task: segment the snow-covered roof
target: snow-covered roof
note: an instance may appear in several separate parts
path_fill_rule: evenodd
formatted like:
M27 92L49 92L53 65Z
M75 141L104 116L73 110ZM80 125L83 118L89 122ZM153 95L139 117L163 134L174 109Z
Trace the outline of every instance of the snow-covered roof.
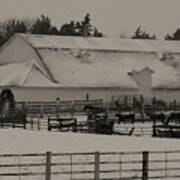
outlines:
M123 68L117 59L97 58L91 60L86 57L82 58L81 57L77 58L71 54L57 50L53 52L48 50L41 50L40 53L44 61L55 79L61 86L66 87L99 87L106 88L110 87L130 89L138 89L137 85L132 78L127 73L125 68Z
M154 72L152 75L152 84L153 88L180 88L180 72L176 71L174 68L167 65L162 62L154 55L145 58L139 56L135 57L131 57L131 54L124 56L123 54L119 53L114 56L110 54L106 53L99 54L95 52L87 52L81 53L80 52L81 56L78 55L78 52L75 56L71 51L53 50L55 51L45 49L47 50L39 50L39 52L43 58L44 61L54 77L62 86L69 87L67 86L76 87L108 87L131 88L136 88L138 87L134 80L129 76L129 72L133 70L139 71L143 69L148 67Z
M13 86L36 87L40 86L41 87L56 87L57 85L47 78L45 74L43 74L34 60L31 61L18 63L13 63L5 65L0 66L0 86Z
M69 37L65 36L39 35L17 34L15 36L22 38L34 48L43 62L46 66L48 71L52 76L53 80L49 78L35 61L30 62L16 63L0 66L0 86L9 85L25 86L48 87L98 87L107 88L111 87L125 89L138 89L138 85L128 73L134 70L139 71L146 67L151 69L154 73L152 75L152 84L153 88L174 88L172 89L180 88L180 73L174 68L167 65L158 59L158 57L154 52L171 51L175 51L180 53L180 42L163 41L145 40L98 38ZM136 51L140 52L150 52L148 53L131 53Z
M113 38L109 38L103 37L104 38L84 37L59 36L49 35L42 35L22 34L15 34L22 37L32 45L33 47L38 48L49 48L54 49L52 48L63 49L81 49L102 50L112 50L117 51L138 52L169 52L180 53L180 42L178 41L153 40L130 39Z

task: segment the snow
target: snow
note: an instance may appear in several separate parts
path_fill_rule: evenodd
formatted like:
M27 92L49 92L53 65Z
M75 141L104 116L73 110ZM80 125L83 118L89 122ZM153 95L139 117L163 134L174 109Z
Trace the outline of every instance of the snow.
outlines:
M0 66L0 86L7 86L12 85L10 86L15 86L36 87L57 87L57 84L54 83L44 74L43 73L39 68L35 60L31 60L31 61L20 62L3 65Z
M146 67L148 67L154 71L155 73L152 74L152 86L155 88L180 88L180 73L173 68L163 63L157 59L155 55L149 55L145 58L140 55L136 55L117 53L115 54L102 52L98 53L94 51L89 52L88 57L87 52L83 52L86 56L76 57L71 51L65 52L61 50L39 50L47 66L54 77L59 83L58 84L53 82L42 72L37 63L33 60L25 62L18 63L14 63L0 66L0 85L3 86L13 85L17 86L36 87L115 87L133 89L138 89L138 87L134 80L127 74L133 70L141 70Z
M20 34L16 34L22 37L31 43L33 47L38 48L60 48L77 49L81 49L102 50L111 50L122 51L131 52L129 51L136 52L167 52L180 53L180 42L176 41L151 40L132 39L110 38L105 37L101 38L85 37L87 38L83 37L57 36L40 35Z
M7 153L43 153L47 151L58 152L91 152L98 151L102 152L115 151L119 152L120 151L153 151L176 150L180 150L180 140L178 139L159 138L145 137L133 137L113 135L100 135L86 134L70 133L72 132L66 133L55 132L39 131L31 131L19 129L8 129L2 130L1 128L0 133L0 140L1 144L0 149L0 154Z
M124 88L137 89L138 87L131 77L128 76L127 71L126 65L121 65L118 61L118 59L100 58L96 57L95 59L91 59L90 62L83 62L82 63L83 59L74 57L72 55L64 54L60 53L62 52L50 52L45 54L44 59L45 62L47 66L50 70L54 77L59 83L61 85L65 87L117 87ZM42 55L44 55L42 51L41 50Z
M47 66L56 80L58 81L60 85L67 87L117 87L122 88L137 89L138 87L134 80L127 74L133 70L139 71L147 67L154 71L152 75L152 84L153 88L180 88L180 73L173 68L165 64L159 60L155 54L144 55L142 54L122 53L98 52L94 51L90 51L89 54L90 58L84 57L76 57L73 51L51 50L46 50L39 50ZM88 54L85 51L84 54Z
M60 86L58 84L51 81L43 72L39 70L37 66L34 63L33 66L30 71L27 77L26 78L25 82L24 82L23 86L28 87L56 87Z
M51 152L56 153L93 152L97 151L104 152L112 152L114 151L119 152L132 151L130 152L143 151L153 151L176 150L180 150L180 140L176 139L172 139L144 137L134 137L99 135L88 134L68 133L53 132L41 131L31 131L19 129L0 129L0 140L1 144L0 149L0 154L5 154L10 153L14 154L29 153L44 153L47 151L53 151ZM35 163L45 163L45 157L34 157L24 158L16 156L18 157L1 158L0 160L1 164L12 164L30 163L34 162ZM120 157L120 161L128 161L137 160L141 161L142 156L136 154L122 155L121 157L117 154L118 155L105 155L101 154L101 161L118 161ZM33 171L34 172L45 172L44 166L33 168L34 167L10 168L1 168L0 174L1 173L17 172L16 173ZM101 170L121 169L129 169L133 168L141 170L143 164L123 164L121 168L118 164L101 165ZM134 177L137 175L141 176L141 172L131 171L133 172L119 172L111 174L101 173L101 178L104 177L117 177L122 176L124 177L129 176ZM73 162L94 162L94 155L84 156L73 156ZM57 156L52 158L53 162L61 163L65 162L66 163L70 162L70 157L66 156L60 157ZM73 167L73 171L78 170L84 171L87 170L93 170L95 166L89 166L79 165L81 166ZM10 176L12 177L1 177L0 180L7 180L32 179L31 176L24 177L20 176L16 177ZM60 179L64 180L71 179L70 175L52 175L52 180ZM163 152L162 154L150 154L151 160L155 160L160 159L164 160L164 156ZM69 171L69 166L63 167L53 167L53 172L56 171ZM84 178L93 177L93 174L81 174L80 175L72 174L73 178L77 177ZM153 169L158 168L164 168L165 164L156 164L150 163L149 167ZM179 158L179 154L175 153L176 154L169 154L168 158L174 159ZM163 175L164 171L160 172L150 172L151 175ZM34 176L33 179L36 180L40 180L44 179L44 176ZM168 164L168 167L173 167L177 168L179 166L178 162L171 166L173 164ZM173 173L179 174L177 170Z
M79 49L106 50L135 51L148 51L152 52L156 51L154 48L143 41L138 41L130 39L106 38L97 38L89 37L91 38L65 36L57 36L39 35L21 34L17 34L19 35L32 44L33 47L38 48L62 48Z
M113 87L125 89L134 89L138 90L138 86L134 80L127 74L133 70L139 71L146 67L148 67L154 71L152 75L152 84L153 88L171 88L173 89L180 88L180 76L179 72L175 70L175 68L169 66L159 60L156 53L174 49L177 50L179 46L178 42L173 43L169 42L142 40L113 39L105 38L93 38L71 37L40 35L35 35L21 34L18 36L22 37L30 43L38 51L47 67L55 79L59 84L53 82L45 75L38 65L31 60L26 60L30 62L14 63L6 65L2 65L0 68L0 85L9 85L35 87L96 87L111 88ZM115 52L111 50L119 50Z
M2 86L5 85L22 85L23 82L28 72L31 67L31 63L27 62L29 63L25 62L27 63L16 63L5 65L0 66L0 83Z

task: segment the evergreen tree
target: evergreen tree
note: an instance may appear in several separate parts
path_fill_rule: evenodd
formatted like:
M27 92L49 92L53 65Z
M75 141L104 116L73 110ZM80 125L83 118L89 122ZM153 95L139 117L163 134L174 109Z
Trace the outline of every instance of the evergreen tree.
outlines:
M103 34L100 32L99 32L97 28L94 28L93 35L93 37L103 37Z
M30 25L30 21L28 19L24 20L9 19L5 21L0 23L0 46L4 44L14 33L27 33L29 31Z
M43 15L41 15L41 17L36 19L33 24L32 27L31 33L34 34L51 34L52 25L51 24L51 20L50 18Z
M91 21L90 16L90 14L86 14L86 17L85 15L83 22L82 20L81 25L80 34L83 36L91 36L92 34L92 26L90 22Z
M152 34L154 35L151 35L145 31L143 30L141 30L141 26L139 26L134 33L134 35L130 38L135 39L156 39L156 35Z
M180 40L180 28L179 28L173 33L175 34L171 35L167 34L165 37L165 40Z
M84 21L78 21L76 22L72 21L69 23L67 23L61 26L59 34L62 35L81 36L90 37L92 36L97 37L103 37L103 34L99 32L97 28L93 28L92 24L91 26L91 21L90 14L86 14L86 15L83 20Z
M52 28L51 26L50 33L48 34L54 35L58 35L59 34L58 30L54 25Z
M76 36L95 37L103 37L103 33L99 32L97 28L92 26L91 21L90 14L86 14L82 21L72 21L61 26L60 30L57 29L57 27L52 25L51 20L48 16L42 15L34 20L30 19L18 19L12 18L14 19L9 19L3 22L0 22L0 46L1 46L15 33L22 33L39 34L60 35Z
M65 35L72 36L76 35L76 27L74 21L71 21L69 24L67 23L62 26L59 33L61 35Z
M14 19L10 19L6 21L2 24L2 28L6 34L6 36L10 36L14 34L15 33L26 33L28 30L28 26L26 22L24 21L26 20L18 20Z

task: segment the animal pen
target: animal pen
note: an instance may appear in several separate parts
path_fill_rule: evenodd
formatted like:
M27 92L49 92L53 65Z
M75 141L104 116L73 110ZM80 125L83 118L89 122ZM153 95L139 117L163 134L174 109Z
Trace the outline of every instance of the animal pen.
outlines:
M159 136L157 132L159 128L166 128L173 129L171 124L171 127L167 123L160 126L154 122L165 122L156 114L158 113L162 114L167 112L171 112L168 118L176 121L176 123L180 123L179 115L180 104L174 100L170 102L165 102L155 99L157 98L148 99L141 96L133 96L129 97L124 95L117 100L109 103L104 103L101 99L89 100L64 101L44 102L15 102L15 109L7 115L5 117L2 113L0 124L1 127L11 127L16 128L18 127L26 129L37 130L45 129L50 131L55 129L59 131L67 131L71 130L75 132L86 132L107 134L111 134L113 133L121 135L132 135L134 128L139 129L139 131L143 131L142 134L150 134L155 136ZM112 131L114 126L115 126L119 129L123 128L128 129L128 123L134 126L124 133L120 130L116 131ZM176 119L171 115L174 111L177 115ZM91 117L89 113L88 107L91 111ZM176 130L178 129L177 125L173 128ZM139 123L143 124L143 128L140 124ZM145 126L147 122L149 125Z

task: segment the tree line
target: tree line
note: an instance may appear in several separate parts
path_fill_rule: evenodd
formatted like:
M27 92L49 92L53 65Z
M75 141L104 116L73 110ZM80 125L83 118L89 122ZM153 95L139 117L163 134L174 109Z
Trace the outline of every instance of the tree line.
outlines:
M14 19L16 18L5 20L7 21L0 22L0 46L1 46L15 33L19 33L40 34L54 35L75 36L96 37L103 37L103 33L102 33L95 27L91 24L91 19L90 14L86 14L82 21L71 21L68 23L63 24L63 25L58 28L52 24L52 20L47 16L43 15L33 20L31 19Z
M139 26L134 33L134 35L130 38L135 39L152 39L156 40L157 39L155 34L152 34L152 36L149 32L148 34L145 30L142 30L141 26ZM166 34L164 38L166 40L180 40L180 28L177 28L174 33L170 34Z
M61 26L59 27L55 26L52 24L52 20L47 16L43 15L40 16L35 19L14 19L16 18L6 20L2 22L0 22L0 46L1 46L15 33L21 33L38 34L59 35L70 36L74 36L95 37L104 37L104 34L98 30L98 28L92 25L91 20L90 14L86 14L82 20L76 21L73 20L69 22L65 23ZM151 34L144 30L142 30L141 26L138 26L131 38L134 39L153 39L153 40L157 39L156 35L155 34ZM167 34L164 39L167 40L180 40L180 28L178 28L175 32L171 34Z

